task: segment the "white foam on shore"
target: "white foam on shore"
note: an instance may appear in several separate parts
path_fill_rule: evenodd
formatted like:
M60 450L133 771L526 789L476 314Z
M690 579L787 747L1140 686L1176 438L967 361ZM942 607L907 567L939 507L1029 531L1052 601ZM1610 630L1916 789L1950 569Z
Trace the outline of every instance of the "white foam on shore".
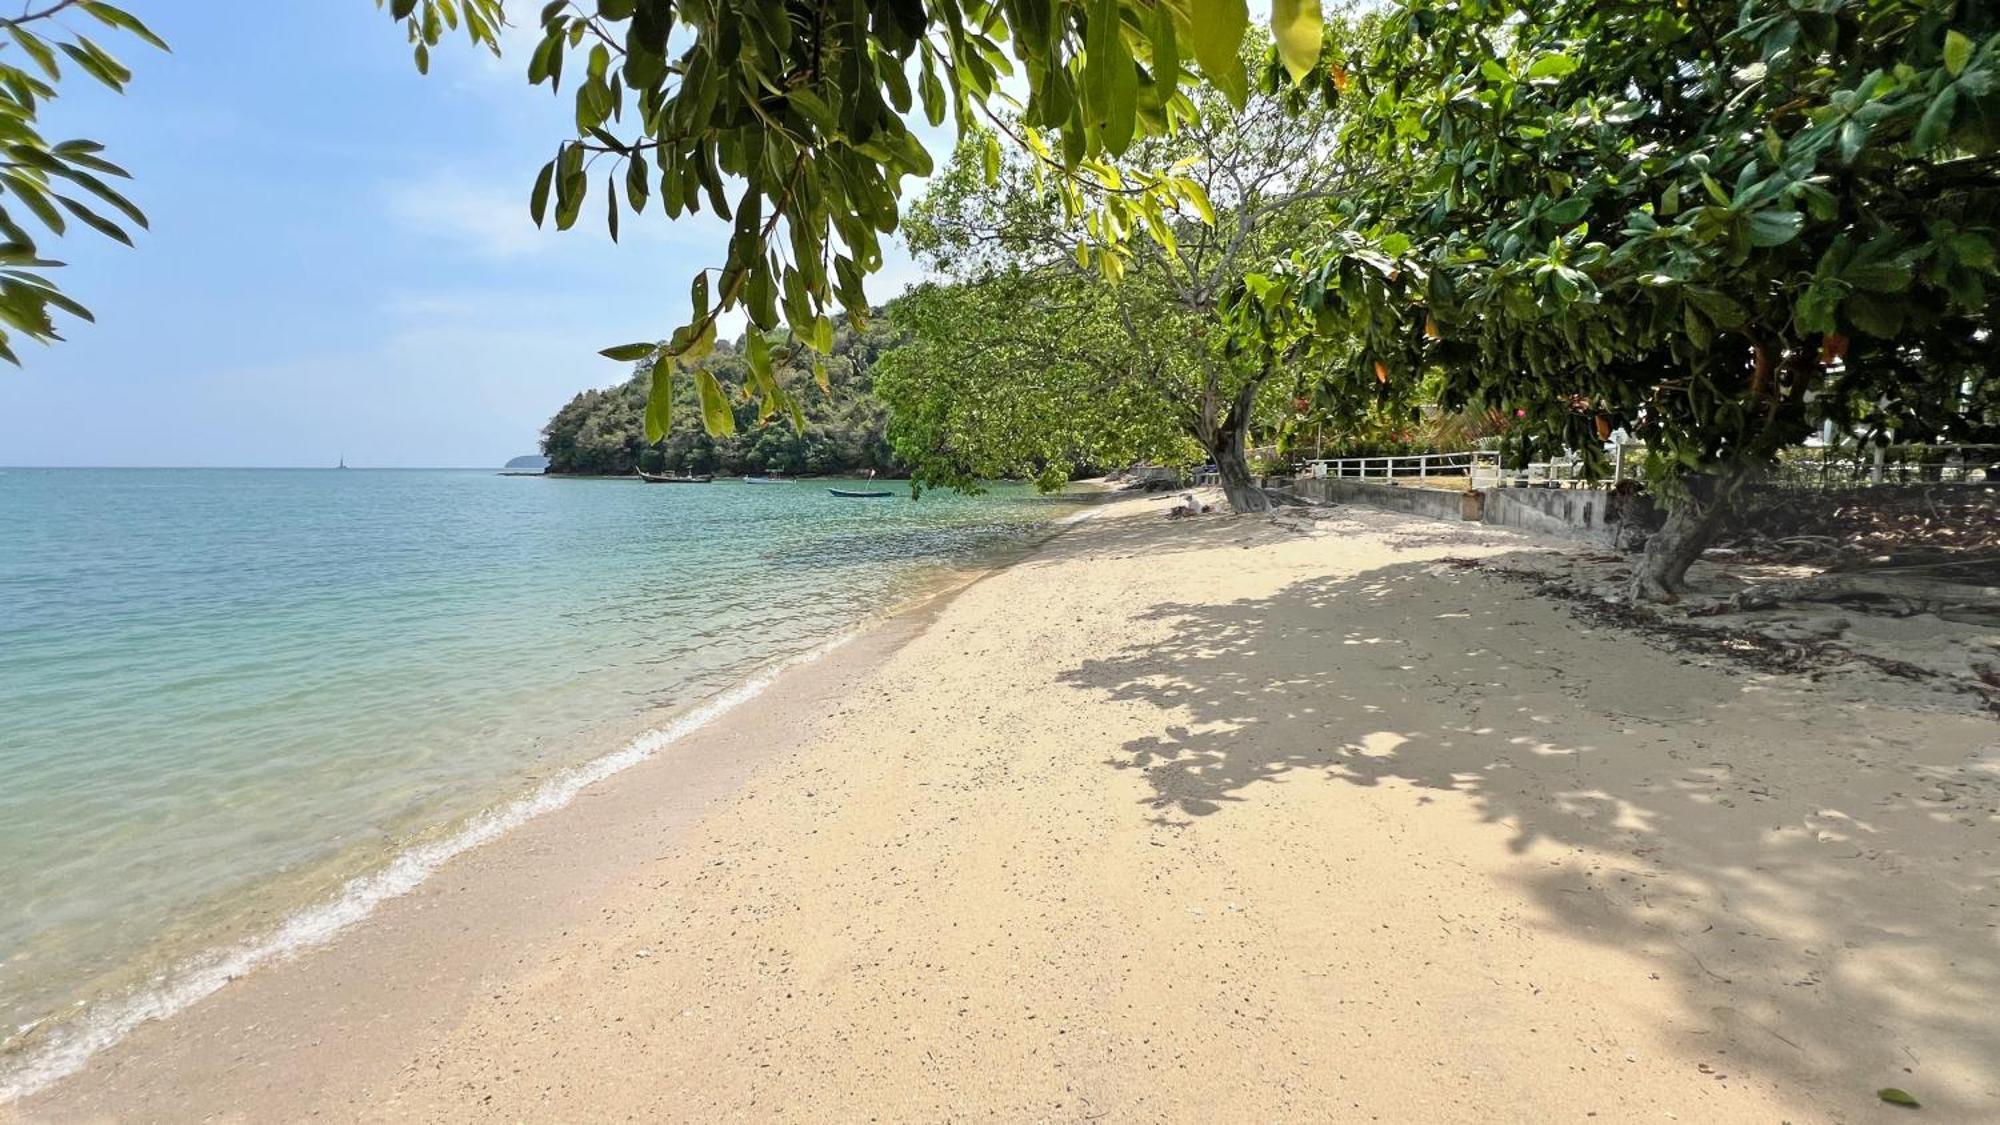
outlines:
M322 945L371 914L380 905L411 891L453 858L494 840L531 819L566 806L585 788L641 763L677 741L763 693L784 671L819 659L852 640L858 629L801 654L766 666L737 685L710 698L660 728L638 736L618 750L553 777L527 796L476 816L451 836L398 853L384 869L352 880L333 899L301 911L264 936L205 956L166 975L157 987L140 995L111 1002L69 1027L56 1030L19 1065L0 1073L0 1105L29 1095L81 1069L94 1054L118 1042L143 1023L175 1015L261 964Z

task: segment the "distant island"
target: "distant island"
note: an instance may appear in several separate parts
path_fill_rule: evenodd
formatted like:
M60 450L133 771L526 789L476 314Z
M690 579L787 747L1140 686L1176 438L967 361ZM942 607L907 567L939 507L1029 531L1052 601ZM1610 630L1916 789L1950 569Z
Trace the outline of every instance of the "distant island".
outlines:
M516 456L508 460L502 468L510 470L546 470L549 466L549 459L545 456L537 454Z
M650 370L641 364L625 384L581 392L559 410L544 429L542 439L547 472L554 475L629 475L637 471L680 473L831 475L876 471L879 476L904 477L908 471L896 463L886 437L887 409L874 393L871 368L878 356L898 342L885 316L877 316L858 332L843 317L837 321L834 344L826 364L827 389L819 387L809 368L781 364L776 373L780 383L802 403L806 424L802 432L784 417L759 423L755 403L736 403L736 435L718 439L705 432L691 379L681 381L668 434L657 446L646 442L643 424ZM748 381L739 343L720 342L706 364L726 386L742 386Z

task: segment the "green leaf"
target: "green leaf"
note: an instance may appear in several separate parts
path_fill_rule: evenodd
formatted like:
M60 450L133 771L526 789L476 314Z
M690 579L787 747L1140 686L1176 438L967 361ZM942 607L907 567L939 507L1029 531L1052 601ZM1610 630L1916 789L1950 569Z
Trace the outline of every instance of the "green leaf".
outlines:
M1957 85L1947 86L1931 103L1924 113L1912 135L1911 143L1920 152L1928 151L1944 139L1949 130L1958 99Z
M747 363L752 374L760 383L766 383L772 380L773 374L771 356L768 342L761 331L752 330L745 334Z
M1216 215L1204 188L1197 181L1190 179L1182 179L1175 182L1179 193L1195 210L1204 224L1213 227L1216 222Z
M76 42L64 42L56 45L90 76L119 92L124 92L124 87L132 78L132 72L96 44L83 36L76 36Z
M830 132L837 128L837 119L831 108L820 96L808 87L801 86L786 92L787 100L813 123L818 128Z
M1953 235L1950 240L1950 246L1953 254L1959 262L1972 269L1981 270L1990 270L1996 265L1996 252L1993 242L1984 235L1972 232L1962 232Z
M1690 339L1698 349L1706 350L1713 338L1713 330L1691 302L1683 307L1685 329Z
M919 90L926 119L934 127L942 124L947 110L946 97L942 83L938 79L929 61L930 57L927 53L924 57L925 62L919 76Z
M1227 96L1232 105L1242 107L1248 99L1247 78L1238 52L1248 27L1247 0L1191 0L1191 25L1197 62L1210 81Z
M606 348L601 350L599 354L614 361L625 362L639 361L653 355L658 349L658 345L650 342L640 342Z
M1154 5L1154 18L1152 30L1152 74L1158 96L1163 100L1171 98L1177 91L1180 73L1180 52L1173 11L1168 4L1160 3Z
M710 435L719 437L733 435L736 431L734 416L725 394L713 373L704 368L694 372L703 415L704 427Z
M1842 124L1838 134L1838 145L1840 158L1842 165L1851 165L1868 138L1869 132L1868 126L1856 119L1850 118Z
M1842 304L1842 311L1852 324L1870 335L1884 339L1894 338L1901 330L1905 319L1905 306L1900 300L1882 299L1863 293L1854 293Z
M84 0L80 7L106 25L128 31L155 48L171 53L170 46L136 17L123 10L98 0Z
M1549 54L1538 57L1528 68L1527 75L1529 80L1546 79L1559 79L1567 76L1575 71L1579 65L1576 60L1565 55L1555 54Z
M1322 48L1322 14L1319 0L1273 0L1271 26L1277 55L1295 83L1301 81L1316 64Z
M530 198L530 213L537 227L541 227L544 221L556 163L552 160L542 167L533 185Z
M647 404L643 421L644 432L648 443L658 442L666 435L671 425L673 363L663 359L655 363L651 371Z
M1731 328L1744 323L1748 313L1738 301L1716 289L1691 285L1686 288L1685 293L1687 300L1701 311L1719 327Z
M1840 279L1855 289L1884 294L1894 294L1906 291L1912 282L1912 271L1909 266L1892 260L1850 266L1839 275Z
M15 24L10 24L8 30L13 39L17 42L36 64L52 81L60 78L60 71L53 52L40 38Z
M1568 227L1579 221L1587 210L1589 202L1585 197L1575 196L1564 200L1546 211L1543 217L1550 222L1563 227Z
M77 168L57 163L50 168L51 174L67 178L92 192L96 196L121 212L136 225L142 228L149 228L149 223L145 215L133 204L108 184L94 176Z
M1886 1103L1908 1108L1919 1108L1920 1104L1912 1095L1898 1088L1889 1087L1878 1090L1877 1095L1880 1100Z
M1943 60L1946 72L1955 78L1963 72L1974 51L1974 44L1972 40L1957 30L1947 30L1943 47Z
M45 190L39 185L18 174L0 171L0 182L29 208L43 224L56 234L65 232L66 224L61 215L50 201Z
M1134 62L1123 40L1119 0L1093 0L1089 12L1085 48L1083 93L1089 121L1095 126L1106 150L1120 156L1129 145L1135 131L1137 82Z
M134 245L130 236L116 224L68 197L58 195L54 198L74 216L101 234L127 246Z
M1746 233L1751 246L1772 247L1782 245L1794 239L1803 228L1804 218L1802 214L1793 211L1766 210L1753 213L1746 219Z

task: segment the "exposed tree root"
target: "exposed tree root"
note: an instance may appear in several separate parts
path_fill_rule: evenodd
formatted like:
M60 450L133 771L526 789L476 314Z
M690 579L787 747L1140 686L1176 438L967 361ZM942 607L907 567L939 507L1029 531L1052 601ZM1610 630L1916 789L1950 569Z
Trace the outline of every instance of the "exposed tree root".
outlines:
M1928 611L1951 616L1955 620L1967 617L2000 617L2000 587L1950 582L1903 572L1891 573L1861 571L1827 574L1805 579L1754 586L1737 593L1730 604L1737 610L1769 609L1785 602L1809 601L1822 602L1864 601L1885 604L1902 616Z

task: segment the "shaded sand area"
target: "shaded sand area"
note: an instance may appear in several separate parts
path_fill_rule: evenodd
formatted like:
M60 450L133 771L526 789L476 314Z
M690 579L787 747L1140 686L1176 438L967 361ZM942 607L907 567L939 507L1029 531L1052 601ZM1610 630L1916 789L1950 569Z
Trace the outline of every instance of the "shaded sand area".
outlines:
M1691 659L1580 621L1518 585L1437 559L1546 549L1525 537L1351 509L1299 528L1256 517L1162 521L1163 499L1114 502L1026 559L787 676L762 699L447 870L325 950L257 972L174 1020L148 1025L75 1077L13 1108L31 1119L650 1120L1872 1121L1894 1119L1876 1089L1905 1088L1939 1121L2000 1120L2000 726L1989 717L1900 706L1890 685L1839 677L1817 683Z

